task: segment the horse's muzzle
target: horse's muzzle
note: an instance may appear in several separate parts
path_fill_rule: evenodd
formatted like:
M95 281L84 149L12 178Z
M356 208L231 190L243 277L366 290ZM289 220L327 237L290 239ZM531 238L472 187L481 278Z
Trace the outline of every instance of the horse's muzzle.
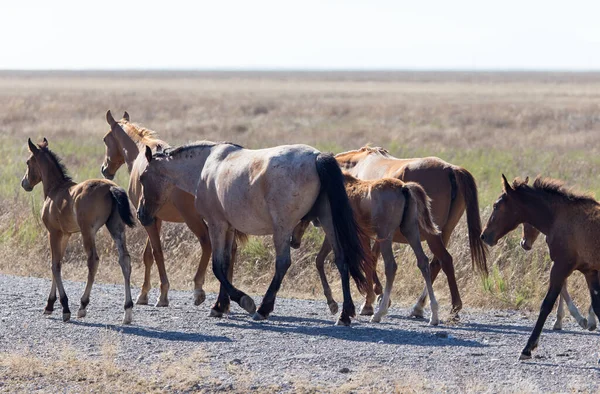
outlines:
M33 190L33 185L32 187L27 179L28 178L23 178L21 184L22 187L25 191L30 192Z
M139 210L138 208L137 215L138 219L143 226L149 226L153 224L155 219L154 217L148 214L144 206L140 204Z
M527 243L525 239L521 239L520 244L520 245L525 251L529 251L533 248L532 247L531 245Z
M110 174L108 171L108 166L102 165L101 168L101 172L104 178L109 180L113 180L114 176L114 174Z
M482 232L482 233L480 237L483 242L492 247L496 245L497 242L493 233L489 234L491 233L486 234L486 231Z

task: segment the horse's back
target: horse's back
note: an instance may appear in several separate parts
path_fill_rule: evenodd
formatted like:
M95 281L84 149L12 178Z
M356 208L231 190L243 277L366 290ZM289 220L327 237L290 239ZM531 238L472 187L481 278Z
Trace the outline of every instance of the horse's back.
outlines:
M320 185L315 163L316 157L320 152L314 148L304 145L285 145L266 149L252 150L229 146L221 147L209 156L203 169L197 195L197 207L206 210L207 215L218 212L208 212L216 206L220 208L220 214L242 232L253 234L269 234L280 220L300 220L312 207L320 189ZM205 203L205 207L198 206Z

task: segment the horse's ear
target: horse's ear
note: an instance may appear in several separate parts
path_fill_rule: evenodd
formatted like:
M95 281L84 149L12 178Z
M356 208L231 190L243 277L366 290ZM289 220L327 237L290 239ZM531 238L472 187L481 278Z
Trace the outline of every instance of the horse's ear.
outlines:
M162 145L161 144L157 144L156 147L156 152L158 153L162 153L164 149Z
M524 185L525 183L527 185L529 181L529 177L527 176L524 181Z
M106 114L106 118L107 122L111 127L111 128L115 126L117 122L115 120L112 115L110 110L108 110Z
M39 146L44 148L48 148L48 140L44 137L42 142Z
M513 191L512 187L511 187L506 178L504 174L502 174L503 190L504 192L509 193Z
M39 152L39 148L32 142L30 138L28 138L28 146L31 153L35 155Z
M130 121L130 117L127 111L125 111L123 115L123 119L124 119L128 122Z
M152 151L150 147L146 146L145 155L149 163L150 162L152 161Z

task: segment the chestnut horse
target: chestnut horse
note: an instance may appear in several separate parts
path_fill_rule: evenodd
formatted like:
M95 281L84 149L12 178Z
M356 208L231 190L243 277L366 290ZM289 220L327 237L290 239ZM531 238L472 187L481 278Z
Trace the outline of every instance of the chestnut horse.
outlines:
M539 338L545 322L555 303L567 278L575 270L582 272L586 278L595 314L600 317L600 262L598 258L600 250L597 240L600 233L600 204L593 198L588 195L578 194L566 189L561 181L537 177L530 187L524 180L515 179L511 186L502 174L502 184L503 192L494 204L492 213L480 238L490 246L496 245L499 239L522 223L528 223L545 235L553 265L550 274L550 282L548 291L542 303L538 319L531 335L520 356L520 360L531 359L531 353L538 345Z
M387 150L379 147L364 147L357 150L336 154L336 159L343 169L359 179L368 180L387 177L396 178L405 182L415 182L420 184L432 201L431 208L434 220L441 231L441 235L425 233L421 234L434 255L431 265L432 282L435 280L441 268L447 276L452 300L451 318L458 318L458 312L463 308L456 281L452 257L446 249L453 231L466 209L470 251L473 264L483 273L487 274L486 258L487 250L479 238L481 227L476 183L472 175L466 170L435 157L404 159L392 157ZM411 312L411 316L422 317L428 289L424 290ZM394 236L394 242L408 243L406 239L398 229Z
M250 151L234 144L203 141L153 154L150 148L145 148L148 165L140 177L142 188L142 199L138 209L138 217L143 225L149 225L175 187L195 195L196 210L207 220L212 247L213 269L222 286L219 298L228 295L257 320L265 320L273 310L276 296L284 276L290 265L290 243L293 229L309 212L318 219L332 244L341 278L344 296L343 309L337 323L348 325L355 311L350 292L349 273L363 292L366 286L364 264L372 264L359 239L359 231L344 186L342 172L333 156L304 145L291 145ZM258 310L250 297L233 286L226 276L235 229L255 236L272 234L276 251L276 272Z
M565 314L564 311L564 303L566 302L569 312L581 327L590 331L594 331L597 326L596 317L593 310L593 307L590 305L587 319L582 316L574 303L567 290L567 279L561 291L561 292L557 309L557 314L555 322L553 326L553 330L562 330L562 322ZM527 223L523 223L523 227L522 238L520 244L525 251L531 250L533 245L540 234L539 230ZM526 178L525 183L528 183L528 178Z
M439 231L432 218L430 208L430 200L424 190L419 184L412 182L405 183L395 178L386 178L378 180L362 181L344 172L344 183L355 216L368 236L379 244L385 263L386 287L377 312L373 315L373 308L372 304L375 300L375 294L373 290L373 275L367 275L367 296L361 311L362 315L372 315L371 322L379 322L387 312L397 267L392 248L393 236L398 229L407 240L417 258L417 264L424 278L430 299L431 315L430 324L435 326L439 323L437 302L433 290L429 264L429 260L422 249L420 232L438 235ZM333 299L324 269L324 262L331 249L329 241L325 239L316 259L316 264L331 313L337 313L337 302ZM304 218L294 231L292 238L292 247L296 248L300 246L301 238L312 218Z
M131 324L133 303L131 298L130 283L131 266L129 254L126 247L125 226L134 227L134 220L125 190L109 180L92 179L77 184L68 176L65 168L58 157L48 149L48 141L44 138L43 142L37 146L28 140L29 149L31 154L27 161L27 170L21 182L23 189L31 192L36 184L42 183L45 198L41 214L43 222L48 231L52 258L52 284L44 314L52 314L56 297L56 287L58 289L63 310L63 321L69 321L71 315L61 276L61 266L68 240L72 234L81 232L84 249L87 255L88 277L77 316L84 317L89 303L91 290L98 267L99 259L95 242L95 237L98 230L105 224L114 241L118 252L125 285L124 324Z
M194 305L201 305L205 299L205 292L203 288L207 268L211 253L211 246L206 224L194 207L194 196L180 189L175 188L162 208L156 215L156 219L150 226L145 226L148 236L143 255L145 269L144 282L136 304L148 304L148 293L151 288L151 276L152 262L156 261L160 279L160 295L155 306L169 306L168 296L169 284L164 262L164 257L160 237L161 225L163 221L179 223L185 222L188 227L194 234L200 243L202 250L202 254L194 280ZM101 170L104 177L112 180L119 168L125 163L130 174L129 183L129 197L137 208L141 194L141 186L139 180L139 176L145 169L147 162L144 154L146 145L154 150L158 148L163 149L169 147L168 143L157 138L154 132L130 122L129 114L125 112L121 120L116 122L109 110L106 115L110 129L103 138L106 149L105 157ZM214 308L210 312L212 316L220 316L218 309ZM234 243L232 260L234 261L238 243ZM228 274L231 281L233 267L232 263Z

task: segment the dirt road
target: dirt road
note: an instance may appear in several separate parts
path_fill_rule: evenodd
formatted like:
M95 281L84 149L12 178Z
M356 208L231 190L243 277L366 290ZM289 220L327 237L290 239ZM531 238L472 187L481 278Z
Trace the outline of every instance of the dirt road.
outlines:
M272 392L357 391L405 392L409 391L466 392L499 391L592 392L600 390L599 345L597 334L583 331L571 320L566 321L563 332L551 331L552 319L548 322L533 360L519 363L517 358L533 326L535 316L517 311L464 310L459 324L430 327L426 321L407 318L407 309L393 308L381 324L374 324L363 318L353 322L352 327L336 327L324 301L278 299L273 315L267 322L256 322L235 304L229 317L220 319L208 318L208 310L216 295L209 295L203 305L194 307L191 292L170 291L171 307L135 306L132 326L122 326L123 287L115 285L95 285L86 318L62 323L59 303L52 317L41 315L50 285L49 279L0 276L0 391L178 391L182 392L227 390ZM74 317L85 284L67 281L66 287Z

